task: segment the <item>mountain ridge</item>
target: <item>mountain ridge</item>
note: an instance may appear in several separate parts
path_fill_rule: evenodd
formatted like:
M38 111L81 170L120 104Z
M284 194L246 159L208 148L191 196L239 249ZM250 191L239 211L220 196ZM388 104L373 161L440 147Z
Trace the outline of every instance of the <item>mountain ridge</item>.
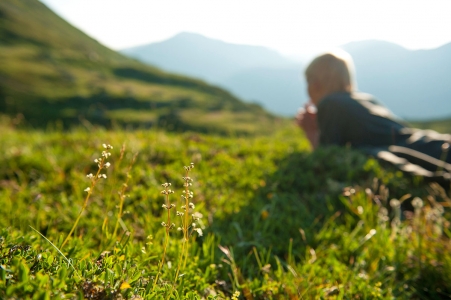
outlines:
M451 42L434 49L424 50L409 50L391 42L376 40L366 40L346 44L340 47L350 53L354 60L359 90L373 94L384 103L396 114L405 119L426 120L437 118L443 118L451 115L451 108L447 103L451 97L451 79ZM283 56L273 51L284 63L262 64L257 66L235 65L232 73L230 69L224 71L228 76L215 76L204 70L201 61L205 62L209 69L214 69L218 73L225 68L221 58L210 59L210 53L200 45L196 46L199 52L195 55L200 59L188 68L184 68L183 60L193 61L181 50L189 46L179 41L177 48L172 48L170 54L164 57L164 53L149 59L151 52L145 57L136 54L124 53L147 63L151 62L159 65L159 67L180 73L198 77L223 87L240 97L248 101L257 102L269 110L280 115L293 116L299 106L308 101L303 74L305 63L297 62L291 59L283 60ZM177 39L188 35L176 35L169 40L173 41ZM176 60L181 63L166 65L167 60L172 61ZM147 44L140 49L152 49L152 44ZM238 49L244 45L229 44ZM253 57L248 54L241 54L242 57ZM165 40L158 45L165 45Z
M374 47L374 41L361 43L367 45L367 49L355 49L344 44L343 49L349 52L353 58L355 66L358 85L360 90L373 94L383 102L398 115L404 118L420 120L437 119L448 117L451 113L451 107L448 103L451 96L451 42L438 48L427 50L409 50L396 45L396 51L388 51L392 44L386 47L387 43L378 42L378 47ZM384 51L380 50L381 46L385 46Z
M189 74L200 78L209 82L217 83L233 74L237 69L243 66L247 68L266 66L268 67L290 66L293 61L280 55L275 51L266 47L234 44L215 39L208 38L199 34L184 32L176 35L164 41L121 50L120 52L150 64L159 66L165 69L176 72L188 69L192 71ZM222 64L219 72L215 66L220 61Z
M258 103L274 113L281 114L280 108L293 113L301 103L301 99L304 89L304 84L301 79L302 64L296 60L284 57L276 51L260 46L254 46L235 44L208 38L202 35L185 32L174 36L165 41L122 50L121 52L143 62L158 66L164 69L181 74L187 74L204 80L227 89L239 97L253 103ZM291 86L295 93L284 93L282 89L277 90L278 99L288 99L282 103L274 100L274 93L264 87L273 81L279 81L281 86ZM283 73L282 77L289 80L280 83L280 76L268 76L272 72ZM184 43L194 40L194 44ZM146 54L139 54L143 50ZM199 44L206 41L206 44Z

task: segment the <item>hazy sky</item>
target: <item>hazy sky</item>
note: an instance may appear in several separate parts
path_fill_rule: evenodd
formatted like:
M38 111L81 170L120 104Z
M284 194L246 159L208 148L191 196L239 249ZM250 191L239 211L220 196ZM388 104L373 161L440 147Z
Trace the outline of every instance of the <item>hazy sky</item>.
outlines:
M286 54L299 55L308 52L321 51L353 41L369 39L378 39L394 42L410 49L420 49L435 48L451 41L451 0L438 1L362 0L335 1L315 0L308 1L296 0L127 0L41 0L56 12L77 27L110 48L117 50L164 40L180 32L195 32L210 37L234 43L266 46Z

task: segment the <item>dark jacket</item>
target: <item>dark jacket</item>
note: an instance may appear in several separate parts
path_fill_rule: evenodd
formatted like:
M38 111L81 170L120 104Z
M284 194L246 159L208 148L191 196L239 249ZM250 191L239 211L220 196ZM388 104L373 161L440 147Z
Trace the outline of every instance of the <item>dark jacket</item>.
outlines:
M361 149L367 153L395 164L402 170L427 177L442 176L450 178L451 168L451 149L446 150L446 143L451 143L451 135L442 134L429 130L420 130L411 128L395 116L384 106L372 96L364 93L353 93L341 92L328 95L318 103L318 124L320 132L320 146L331 145L349 146Z

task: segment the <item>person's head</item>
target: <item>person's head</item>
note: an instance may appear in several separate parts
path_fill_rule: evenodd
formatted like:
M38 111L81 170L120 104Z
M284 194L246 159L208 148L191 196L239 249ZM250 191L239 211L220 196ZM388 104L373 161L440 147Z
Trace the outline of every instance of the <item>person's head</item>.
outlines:
M337 92L351 92L355 90L356 86L354 78L354 69L352 59L350 55L343 51L333 51L320 55L313 60L305 70L305 74L308 86L308 93L313 104L317 105L321 99L330 94Z

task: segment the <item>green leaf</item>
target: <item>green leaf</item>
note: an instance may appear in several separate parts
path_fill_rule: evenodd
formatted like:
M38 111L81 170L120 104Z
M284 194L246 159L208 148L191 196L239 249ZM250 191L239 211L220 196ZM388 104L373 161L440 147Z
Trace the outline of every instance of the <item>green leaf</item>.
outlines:
M29 277L29 270L28 266L24 263L22 262L19 266L19 281L22 282L27 282Z
M0 279L1 281L5 281L6 279L6 271L5 266L1 265L0 266Z
M36 279L40 288L46 287L45 286L48 282L50 278L48 274L43 274L42 271L41 271L36 274Z
M61 267L58 271L58 278L62 281L64 281L65 277L66 279L67 273L67 269L65 267Z
M50 291L43 291L45 292L41 292L38 297L37 299L40 300L50 300Z
M49 265L53 265L52 264L54 260L54 256L53 255L49 255L47 258L47 262Z
M132 283L140 278L142 274L140 273L142 272L137 272L132 278L129 282L130 283Z

